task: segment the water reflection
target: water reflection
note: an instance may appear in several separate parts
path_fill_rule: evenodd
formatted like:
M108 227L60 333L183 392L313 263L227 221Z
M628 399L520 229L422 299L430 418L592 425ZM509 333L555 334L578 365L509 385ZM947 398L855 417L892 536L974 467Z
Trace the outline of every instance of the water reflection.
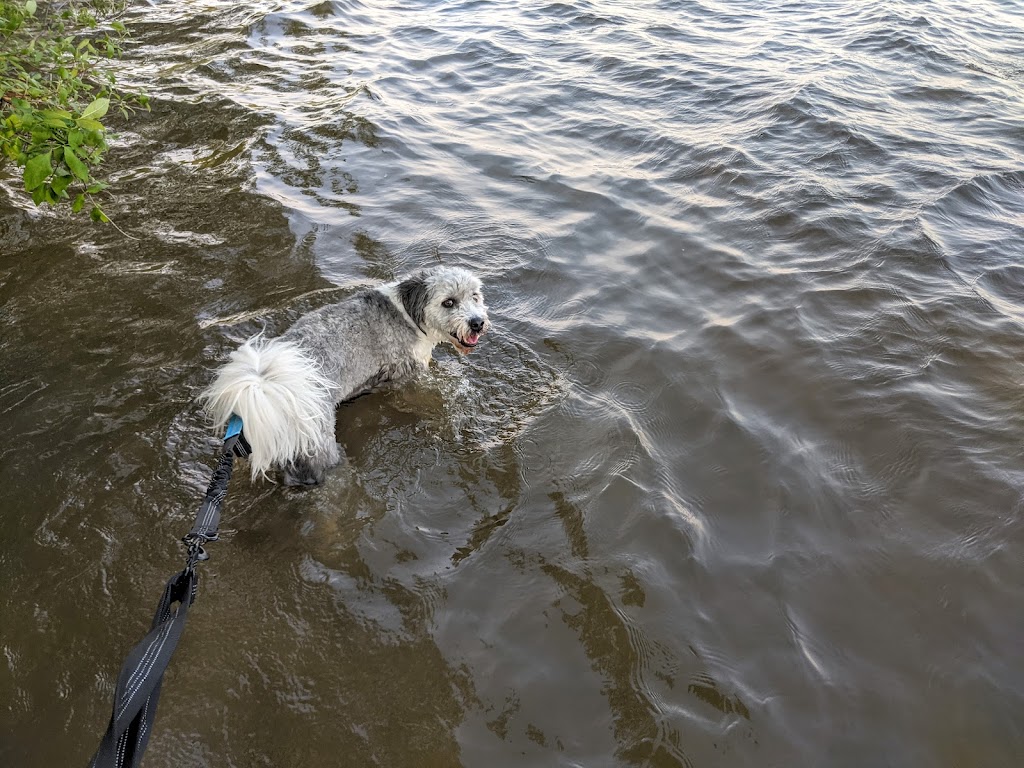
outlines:
M459 262L484 276L496 330L468 360L442 351L430 373L402 390L356 401L337 415L349 463L310 495L239 482L231 491L225 540L216 548L181 656L167 684L149 763L172 765L387 763L391 765L703 765L806 762L1011 765L1022 750L1019 639L1021 429L1020 172L1024 154L1015 122L1022 108L1015 20L1005 4L902 6L626 3L289 2L242 7L218 1L149 4L137 13L137 46L124 74L148 85L155 109L126 125L110 158L119 196L109 210L135 240L13 208L0 210L0 471L6 677L0 677L5 765L63 765L92 751L120 654L145 625L154 590L181 559L177 540L206 481L215 442L193 403L212 366L249 333L281 331L302 312L423 264Z

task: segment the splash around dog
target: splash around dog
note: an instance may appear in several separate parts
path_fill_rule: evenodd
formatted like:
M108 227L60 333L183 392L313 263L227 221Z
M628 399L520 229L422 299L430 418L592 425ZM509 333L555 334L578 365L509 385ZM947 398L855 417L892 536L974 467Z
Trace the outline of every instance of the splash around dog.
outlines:
M464 355L473 350L490 326L480 280L467 270L455 267L434 267L362 292L304 315L285 333L271 340L257 334L234 351L200 398L218 427L225 425L233 412L242 418L252 450L250 463L253 479L267 476L273 469L281 470L288 485L313 485L321 482L327 469L340 463L340 451L334 435L334 414L336 405L400 379L428 366L434 346L447 342Z

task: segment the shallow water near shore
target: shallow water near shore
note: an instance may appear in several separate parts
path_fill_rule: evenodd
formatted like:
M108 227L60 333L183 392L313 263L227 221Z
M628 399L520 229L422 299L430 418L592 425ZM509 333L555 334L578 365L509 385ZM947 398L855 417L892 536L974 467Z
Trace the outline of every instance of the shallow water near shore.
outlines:
M134 34L121 79L147 88L154 108L121 126L109 164L117 195L106 208L121 229L84 226L0 196L0 572L4 671L0 676L0 763L11 766L85 765L102 736L122 655L145 633L165 578L182 566L181 544L212 471L218 444L194 401L219 361L250 333L282 331L302 313L377 281L438 261L473 268L484 281L494 329L467 358L439 348L432 370L396 391L363 397L338 409L338 434L348 460L318 489L298 493L236 473L185 636L166 678L146 768L190 766L1019 766L1024 755L1024 521L1024 266L1024 10L1010 2L574 2L187 2L139 4L126 20Z

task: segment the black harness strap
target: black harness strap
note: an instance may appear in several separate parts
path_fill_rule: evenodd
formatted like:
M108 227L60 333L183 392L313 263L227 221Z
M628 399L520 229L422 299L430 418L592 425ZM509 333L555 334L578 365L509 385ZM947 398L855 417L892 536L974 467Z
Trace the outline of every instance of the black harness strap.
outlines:
M144 639L129 652L119 674L115 691L112 717L99 747L90 764L90 768L137 768L148 743L159 697L164 673L182 635L189 608L197 595L198 579L195 567L198 562L208 559L203 544L217 540L221 506L226 494L235 456L245 457L252 451L242 432L242 421L234 415L229 423L221 457L191 531L183 539L187 546L187 566L167 582L152 622L151 629Z

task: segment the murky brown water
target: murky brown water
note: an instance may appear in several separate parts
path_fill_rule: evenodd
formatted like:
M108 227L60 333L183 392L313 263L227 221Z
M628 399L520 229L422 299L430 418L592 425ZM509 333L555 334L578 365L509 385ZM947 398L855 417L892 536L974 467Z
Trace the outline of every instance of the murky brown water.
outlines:
M154 110L126 125L111 161L119 193L109 212L137 240L2 203L0 210L0 576L1 580L0 763L12 766L84 765L99 741L121 657L144 633L165 578L181 566L181 545L215 459L216 443L193 401L226 351L262 326L279 332L301 313L365 284L437 260L475 268L487 282L496 331L467 360L442 350L431 373L401 391L363 398L339 410L338 429L350 463L319 489L301 494L236 476L225 511L230 535L213 547L185 638L168 674L146 766L1016 766L1024 764L1024 524L1021 519L1024 472L1024 133L1024 12L1016 3L698 2L260 2L182 2L141 5L130 20L137 37L124 76L151 91Z

